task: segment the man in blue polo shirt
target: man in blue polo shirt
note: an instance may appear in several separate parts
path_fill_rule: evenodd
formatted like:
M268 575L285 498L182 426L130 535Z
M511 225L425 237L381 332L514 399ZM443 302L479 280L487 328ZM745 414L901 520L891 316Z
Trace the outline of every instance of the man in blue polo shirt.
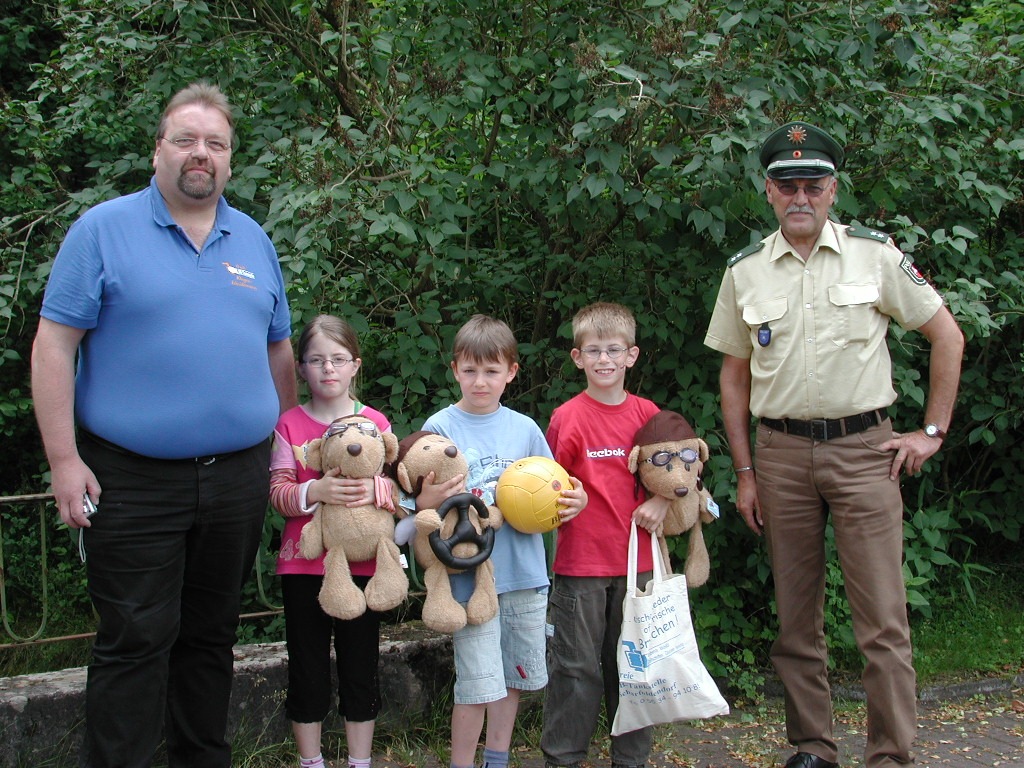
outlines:
M228 180L234 131L231 107L217 87L197 82L173 96L157 129L150 187L91 208L71 227L54 263L45 295L32 357L33 396L61 519L72 528L84 528L89 591L100 620L88 674L84 765L150 765L164 725L170 766L230 766L226 727L241 588L250 572L260 538L269 489L269 438L280 413L296 403L288 303L275 249L256 221L229 206L221 195ZM87 517L91 502L99 511Z

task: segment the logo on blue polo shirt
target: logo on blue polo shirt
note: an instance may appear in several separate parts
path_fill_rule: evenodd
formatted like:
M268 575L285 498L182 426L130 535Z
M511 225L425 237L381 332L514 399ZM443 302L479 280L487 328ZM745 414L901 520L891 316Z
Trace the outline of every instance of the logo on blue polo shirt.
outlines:
M255 280L255 273L241 267L233 266L226 262L222 262L230 274L235 275L235 276L245 278L249 280Z
M231 265L227 262L222 262L226 269L233 277L230 284L255 290L256 286L253 284L255 281L255 274L251 271L240 266Z

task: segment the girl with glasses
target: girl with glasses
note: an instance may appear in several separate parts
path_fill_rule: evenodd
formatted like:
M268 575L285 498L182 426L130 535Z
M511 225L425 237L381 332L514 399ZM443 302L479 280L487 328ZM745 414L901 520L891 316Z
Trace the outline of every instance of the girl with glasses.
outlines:
M390 423L382 413L359 402L352 384L361 365L359 343L351 326L337 317L322 314L306 325L297 344L298 374L308 384L309 401L282 414L276 429L271 468L271 504L285 519L276 571L281 577L285 613L289 679L285 710L292 725L302 768L324 768L321 746L322 723L331 705L330 649L332 633L337 663L339 714L344 718L349 767L370 767L373 731L381 703L377 676L380 614L370 610L352 620L339 620L324 613L318 600L324 573L323 557L313 561L303 559L298 546L301 531L320 503L354 506L373 503L393 512L390 487L384 479L360 480L338 477L336 468L323 475L305 465L305 445L329 433L333 420L356 413L371 419L380 431L390 431ZM374 572L374 561L349 563L354 582L363 588Z

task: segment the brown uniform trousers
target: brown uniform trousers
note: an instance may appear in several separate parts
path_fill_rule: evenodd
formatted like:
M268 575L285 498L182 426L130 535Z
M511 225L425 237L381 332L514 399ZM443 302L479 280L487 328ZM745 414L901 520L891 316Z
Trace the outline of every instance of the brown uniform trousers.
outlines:
M879 768L913 762L909 751L916 729L916 691L902 569L903 526L900 488L888 475L894 453L878 449L893 434L889 420L859 433L820 442L757 426L756 447L757 492L764 517L766 539L773 570L780 630L771 652L773 663L786 689L787 737L799 750L837 761L823 619L826 565L824 544L826 521L831 517L858 647L866 661L862 679L868 702L866 768Z

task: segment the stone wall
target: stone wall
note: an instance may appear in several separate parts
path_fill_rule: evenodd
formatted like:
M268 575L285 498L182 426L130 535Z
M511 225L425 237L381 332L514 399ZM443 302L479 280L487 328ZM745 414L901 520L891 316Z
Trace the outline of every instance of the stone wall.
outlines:
M0 768L13 768L45 762L54 765L75 765L82 734L86 672L84 667L57 672L0 679ZM416 721L450 685L454 675L450 636L440 636L420 628L406 626L401 638L382 639L380 666L382 710L378 723L399 729ZM288 676L284 643L235 647L235 672L228 732L250 742L262 745L276 744L290 738L290 726L282 713ZM327 722L326 728L341 726Z

